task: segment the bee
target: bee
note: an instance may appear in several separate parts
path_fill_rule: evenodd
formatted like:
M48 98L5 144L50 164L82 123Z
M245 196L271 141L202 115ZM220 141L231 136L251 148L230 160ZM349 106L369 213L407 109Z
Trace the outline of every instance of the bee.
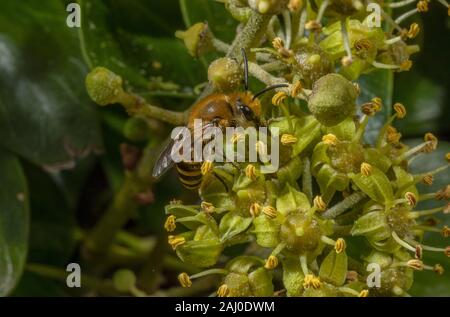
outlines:
M226 94L222 93L214 93L199 100L192 108L187 121L187 127L193 134L194 130L194 120L198 119L202 119L202 130L212 127L217 127L224 130L228 127L240 127L245 128L253 126L257 128L260 124L261 106L258 97L266 92L277 88L288 87L287 83L269 86L258 93L254 95L248 90L248 60L244 49L242 50L244 65L244 71L245 91ZM185 187L193 190L199 188L202 183L203 177L201 170L203 162L184 161L174 164L171 155L172 149L175 143L173 140L164 148L156 162L153 171L153 177L158 178L164 174L175 164L180 182ZM224 183L217 174L215 176Z

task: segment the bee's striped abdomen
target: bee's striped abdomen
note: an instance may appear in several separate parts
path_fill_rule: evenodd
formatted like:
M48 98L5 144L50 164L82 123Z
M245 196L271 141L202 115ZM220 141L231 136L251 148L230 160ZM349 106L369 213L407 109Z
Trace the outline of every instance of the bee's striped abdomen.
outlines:
M181 182L186 188L191 189L195 189L199 187L202 181L201 166L202 163L196 162L181 162L176 165L178 174Z

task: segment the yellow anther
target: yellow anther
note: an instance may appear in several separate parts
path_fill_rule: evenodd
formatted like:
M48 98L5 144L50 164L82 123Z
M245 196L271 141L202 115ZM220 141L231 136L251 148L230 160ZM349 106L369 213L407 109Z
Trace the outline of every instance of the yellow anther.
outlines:
M315 20L311 20L305 23L305 29L308 30L315 32L317 32L321 31L322 27L321 23Z
M211 203L203 201L201 204L201 207L202 211L208 214L210 214L214 212L215 210L215 206Z
M444 228L442 230L442 235L446 238L450 237L450 228L448 226L444 226Z
M281 143L284 145L291 145L295 144L298 140L296 137L290 134L283 134L281 138Z
M322 211L326 210L327 206L327 205L324 201L321 196L320 197L319 195L315 197L313 201L314 206L318 211Z
M338 252L338 254L343 252L344 250L345 252L346 247L346 243L344 239L343 238L339 238L339 240L338 238L335 244L335 250L337 254Z
M166 220L164 226L165 230L169 232L173 232L176 228L176 217L174 215L170 215Z
M255 202L250 205L250 209L249 210L250 214L253 218L258 217L261 212L261 205Z
M202 163L201 170L202 175L206 175L210 173L213 169L213 162L207 160Z
M407 192L406 191L405 196L404 196L408 203L411 207L415 207L417 203L417 198L415 194L411 192Z
M407 61L403 61L399 66L401 71L409 71L413 65L413 62L410 60L405 60Z
M382 107L383 103L381 98L377 97L375 97L371 99L371 102L375 104L377 108L377 111L380 111Z
M245 137L243 133L234 133L231 138L230 140L232 144L235 144L244 139L244 137Z
M291 97L295 98L296 97L303 91L303 87L300 81L297 81L292 85L291 90Z
M358 297L368 297L369 295L369 291L367 290L362 290L358 295Z
M172 205L181 205L184 203L180 200L178 200L174 198L171 200L170 200L169 204Z
M358 96L361 94L361 89L359 84L357 83L353 83L353 85Z
M284 48L284 41L279 37L277 37L273 39L272 43L273 47L277 50L279 50L283 48Z
M446 153L446 157L445 155L446 161L450 163L450 153Z
M370 102L363 104L361 107L361 112L366 115L369 116L373 116L379 111L377 106L376 104L372 102Z
M408 267L418 271L422 271L424 269L424 265L422 261L418 259L412 259L406 262Z
M301 0L290 0L288 5L288 9L292 12L298 12L303 6L303 1Z
M279 106L284 102L287 97L287 96L286 92L282 91L278 91L273 97L272 100L272 104L275 106Z
M450 203L446 203L448 204L444 207L443 212L445 214L450 214Z
M433 184L434 180L434 179L433 175L429 174L428 174L424 176L422 180L423 184L430 186Z
M414 38L419 34L420 30L420 28L418 24L416 23L412 23L409 28L409 29L406 34L409 39L413 39Z
M399 103L395 103L393 106L393 108L396 113L397 118L401 119L405 117L407 112L406 109L403 104Z
M262 210L263 213L267 218L272 219L276 218L278 214L277 210L274 207L270 206L264 206Z
M448 246L446 247L444 252L447 257L450 257L450 246Z
M278 266L279 262L278 258L276 256L272 255L270 255L266 261L264 267L265 268L269 270L273 270L274 269Z
M421 260L423 256L423 248L419 243L417 246L416 244L415 251L415 255L416 259L417 259Z
M246 177L252 180L256 180L257 176L257 171L255 166L251 164L247 165L245 172Z
M427 12L428 10L428 2L426 0L422 0L417 3L417 8L418 12Z
M362 175L367 177L371 175L373 170L373 167L369 164L364 162L364 163L361 164L360 170Z
M218 297L226 297L228 296L230 292L228 286L226 284L222 284L218 289L216 293Z
M192 282L188 274L186 273L182 273L178 275L178 280L180 284L183 288L188 288L192 286Z
M176 236L170 235L168 238L168 242L175 251L177 247L185 243L186 242L185 238L180 236Z
M387 131L386 137L386 141L390 144L395 144L399 142L402 136L402 134L396 131Z
M304 279L303 286L305 288L309 288L311 287L315 289L319 289L322 285L322 283L319 278L316 277L312 274L307 274Z
M357 40L354 45L354 48L359 52L366 51L372 48L372 44L370 40L366 39L362 38L364 39Z
M256 152L261 156L259 157L265 157L267 154L267 145L262 141L257 141L255 144L255 148Z
M438 200L446 200L450 199L450 185L447 185L446 187L440 190L436 193L435 198Z
M441 264L436 264L433 269L434 272L440 275L442 275L444 272L445 271Z
M337 137L333 134L327 134L322 137L322 142L323 142L327 145L333 146L337 145L338 141L339 141Z

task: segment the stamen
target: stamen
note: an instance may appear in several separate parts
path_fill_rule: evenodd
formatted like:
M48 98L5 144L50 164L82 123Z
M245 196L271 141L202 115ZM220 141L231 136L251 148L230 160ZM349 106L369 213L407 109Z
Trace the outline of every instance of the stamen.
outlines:
M410 192L406 192L405 194L405 198L408 202L408 203L411 207L415 207L417 203L417 199L414 193Z
M213 162L207 160L202 163L201 170L202 175L206 175L210 173L213 169Z
M392 231L392 236L397 243L406 249L415 253L416 253L416 248L410 245L404 241L399 237L395 231Z
M335 250L337 254L338 252L338 254L343 252L344 250L345 252L346 247L346 243L344 239L343 238L339 238L339 240L338 238L335 244Z
M203 201L201 204L201 207L202 211L208 214L210 214L214 212L215 210L215 206L211 203Z
M424 0L422 0L417 3L417 8L418 12L427 12L428 10L428 1Z
M444 226L444 228L442 230L442 235L446 238L450 237L450 228L448 226Z
M424 269L424 265L422 261L417 259L413 259L406 262L408 267L418 271L422 271Z
M395 21L396 24L400 24L403 21L412 16L418 12L419 12L418 8L416 8L406 12L397 18Z
M296 143L297 143L298 139L294 136L290 134L283 134L281 138L281 143L284 145L292 145Z
M291 97L295 98L296 97L303 91L303 89L302 85L300 81L296 81L292 86L291 91Z
M345 66L349 66L352 62L353 58L352 57L351 47L350 44L349 35L347 29L347 20L343 20L345 21L341 21L341 31L344 48L346 52L347 56L345 56L342 60L342 64Z
M367 290L362 290L358 295L358 297L368 297L369 295L369 291Z
M319 211L325 211L327 207L327 205L324 201L321 196L316 196L313 201L314 207Z
M253 164L248 164L245 170L245 173L246 177L254 181L255 180L257 179L257 172L256 168Z
M192 282L188 274L183 272L184 273L179 274L178 276L178 280L180 284L183 288L188 288L192 286Z
M307 274L304 279L303 286L304 288L308 288L311 287L315 289L319 289L322 285L322 283L318 277L316 277L312 274Z
M410 60L406 60L404 61L400 64L399 69L402 71L408 71L412 68L413 64L414 63Z
M321 241L326 244L334 247L336 245L336 241L335 241L332 239L326 236L321 236Z
M218 289L217 292L217 296L220 297L227 297L229 295L230 291L227 285L226 284L222 284Z
M168 236L168 242L171 246L173 250L176 250L177 247L185 243L186 242L185 238L180 236L175 236L172 235Z
M420 244L416 245L415 253L415 257L418 259L422 259L423 257L423 248Z
M309 275L309 271L307 265L307 259L306 255L301 255L299 258L301 266L302 271L306 278L307 275Z
M261 205L255 202L251 204L250 209L249 211L251 216L254 218L258 217L261 211Z
M419 34L420 30L420 28L418 24L416 23L412 23L410 26L409 30L408 30L407 34L406 34L409 39L414 39Z
M433 269L434 272L439 275L442 275L444 272L445 271L441 264L436 264Z
M169 232L173 232L176 228L176 217L174 215L170 215L166 220L164 226L165 230Z
M371 175L372 173L373 168L372 167L370 164L364 162L364 163L361 164L360 171L363 176L367 177Z
M316 20L320 25L320 23L321 21L325 12L326 8L328 7L329 1L330 0L325 0L321 3Z
M384 41L385 44L390 45L394 44L402 40L402 36L401 35L399 36L388 39Z
M406 116L406 109L403 104L399 103L395 103L393 106L393 108L396 113L397 118L402 119Z
M276 209L274 207L270 206L266 206L264 207L263 207L262 211L265 216L270 219L275 219L277 217L278 213Z
M278 266L279 262L278 258L276 256L272 255L270 255L268 259L266 261L264 267L265 268L269 270L273 270L274 269Z
M390 8L399 8L407 5L417 1L418 0L405 0L401 1L389 3L386 3L385 5Z
M337 145L338 141L339 141L337 137L333 134L327 134L322 137L322 142L323 142L327 145L333 146Z
M432 215L444 210L444 208L447 206L441 206L443 207L439 207L431 209L419 211L415 211L410 213L408 218L415 219L420 217Z
M382 69L395 70L400 68L400 66L398 65L385 64L380 62L374 61L371 63L374 67Z
M447 185L446 187L438 191L435 195L435 199L438 200L449 200L450 198L450 185Z
M287 97L287 96L286 92L282 91L279 91L273 96L272 100L272 104L275 106L279 106L284 102Z
M305 23L305 29L314 32L320 32L322 28L322 27L321 23L315 20L310 20Z

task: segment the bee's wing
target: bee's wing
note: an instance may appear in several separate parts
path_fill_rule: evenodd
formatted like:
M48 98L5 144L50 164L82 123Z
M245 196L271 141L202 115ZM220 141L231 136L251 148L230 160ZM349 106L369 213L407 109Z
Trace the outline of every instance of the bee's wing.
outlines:
M160 177L168 171L174 164L174 163L171 156L172 149L174 145L174 140L170 139L170 141L163 150L160 154L154 166L153 170L152 175L155 179Z

